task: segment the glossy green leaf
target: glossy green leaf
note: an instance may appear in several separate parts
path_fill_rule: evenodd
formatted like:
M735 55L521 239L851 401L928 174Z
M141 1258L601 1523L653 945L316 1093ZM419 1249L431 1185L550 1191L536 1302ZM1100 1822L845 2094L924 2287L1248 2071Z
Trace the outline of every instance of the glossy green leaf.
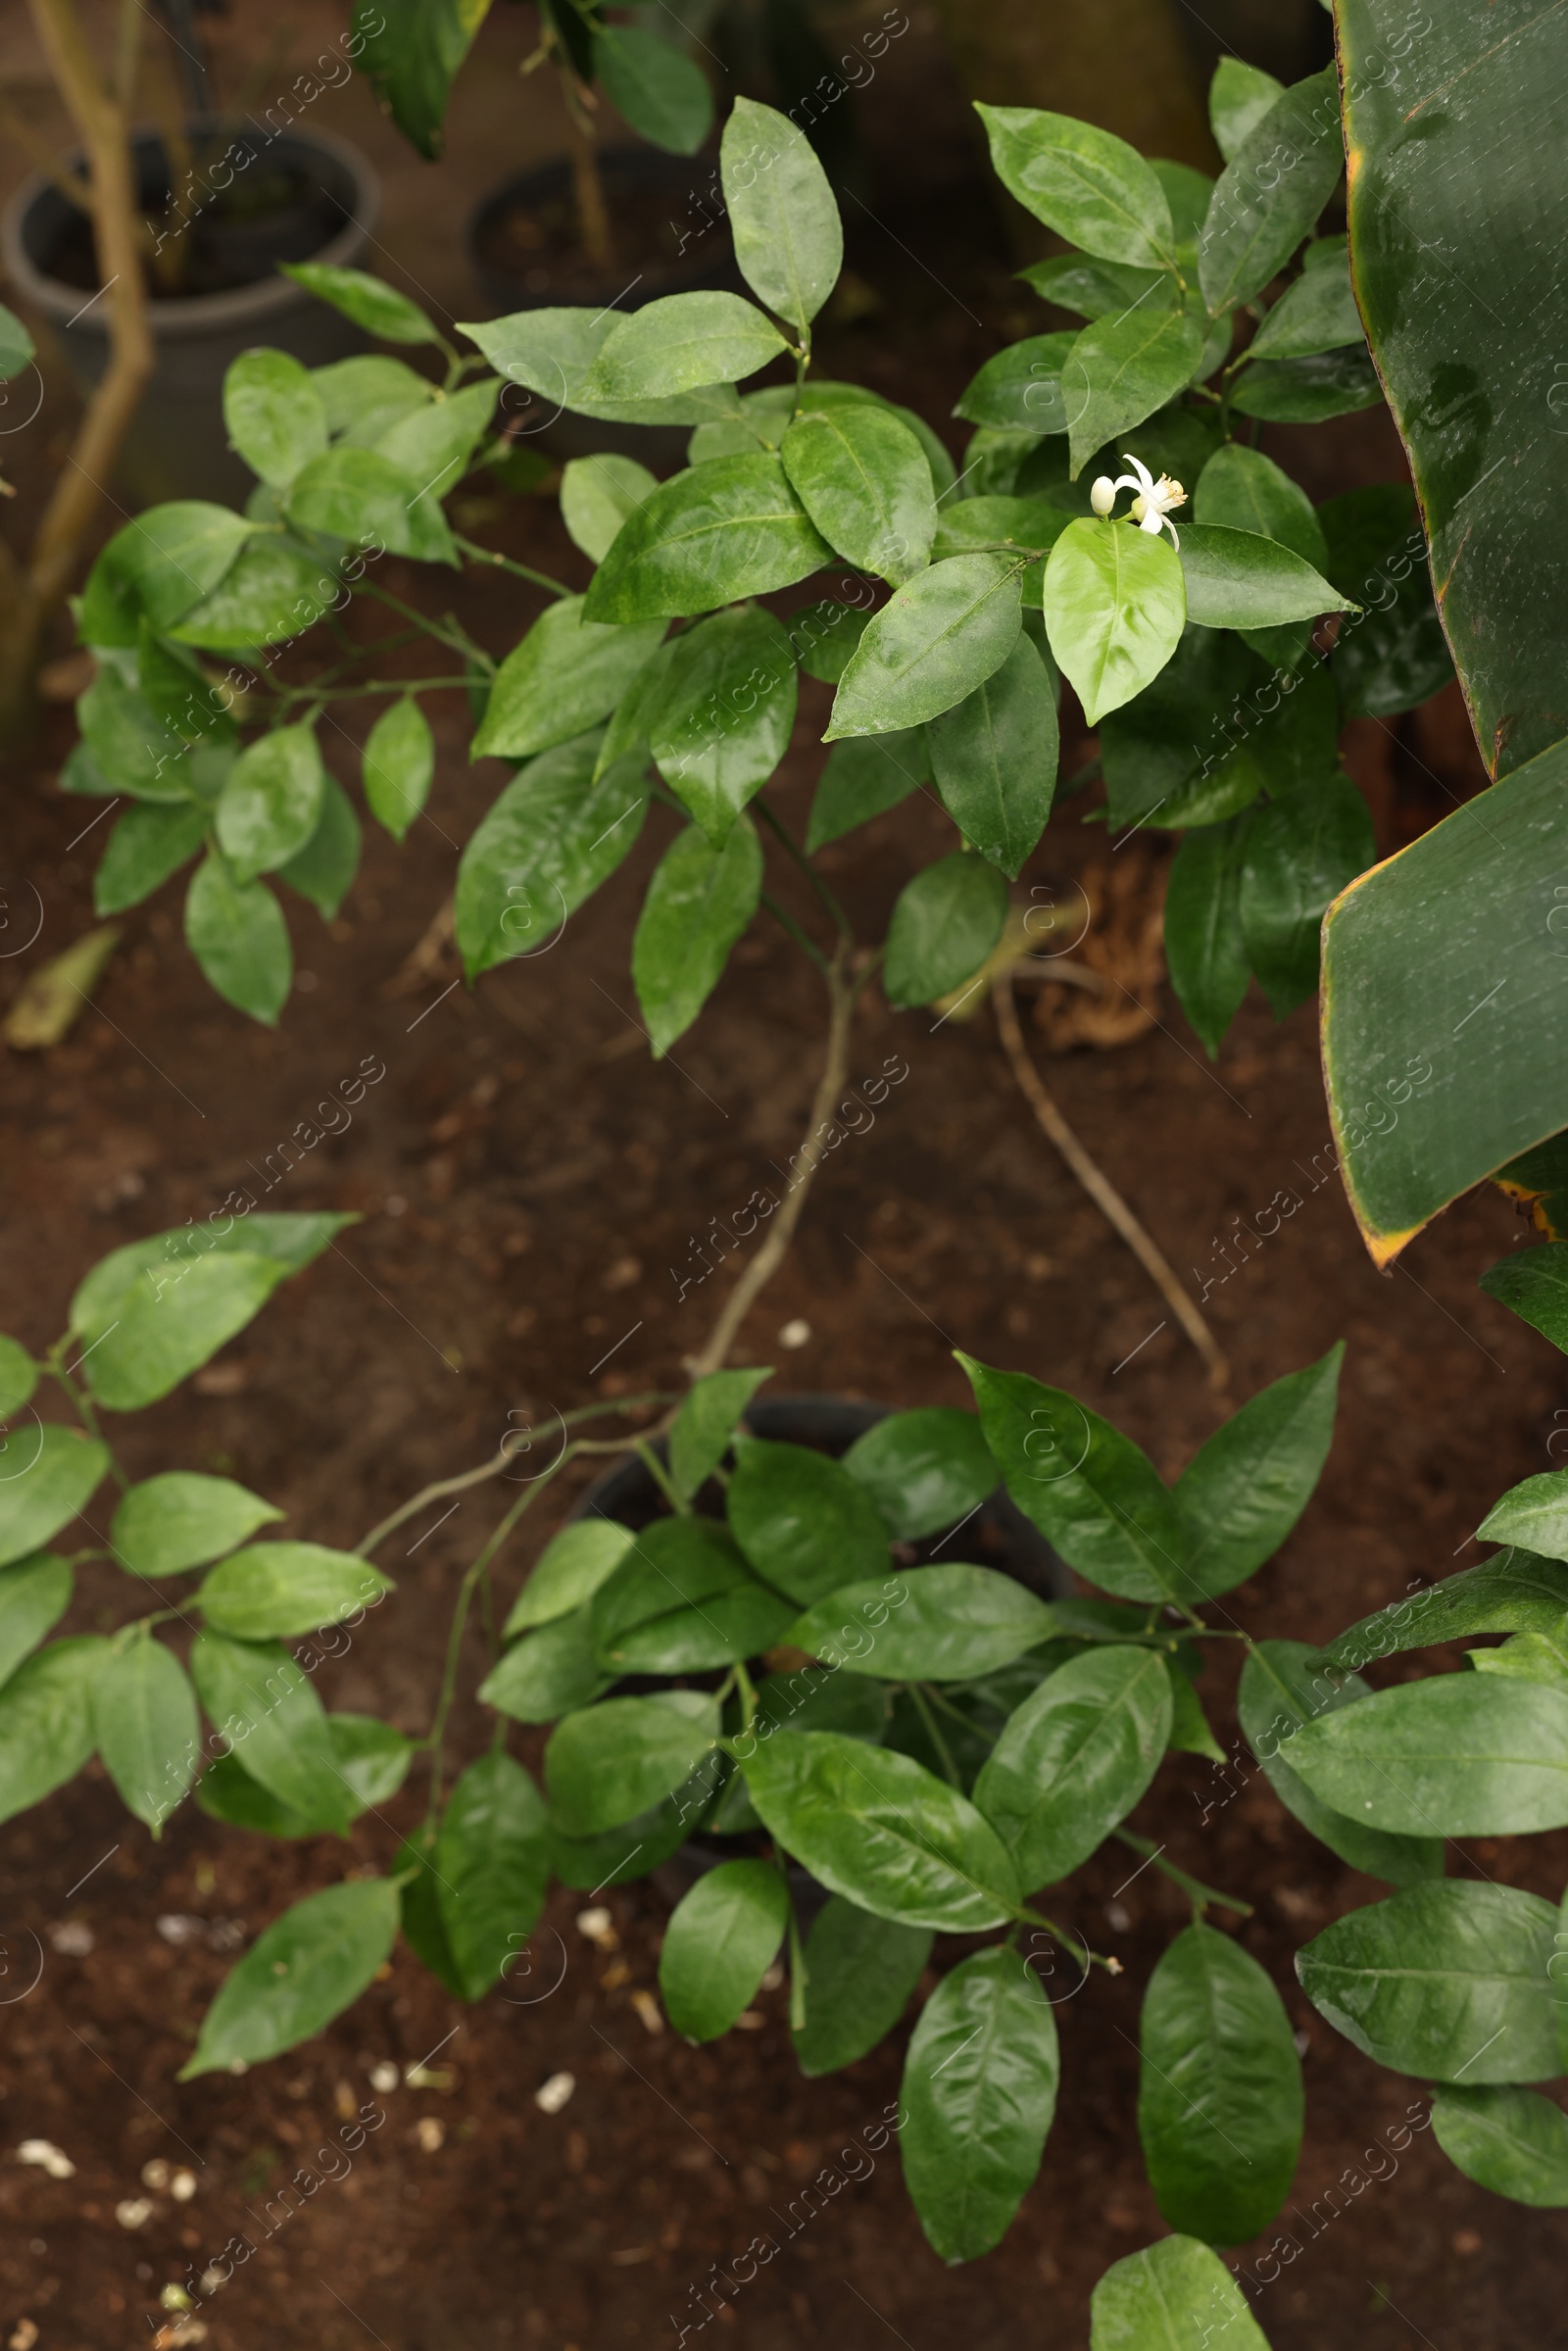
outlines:
M321 1703L310 1679L280 1643L239 1643L206 1630L191 1644L190 1669L205 1711L219 1733L239 1755L244 1770L286 1806L343 1829L358 1808L338 1764Z
M419 485L383 453L339 442L309 462L289 487L285 504L288 520L298 530L319 533L355 546L407 555L416 553L411 513Z
M1512 1549L1405 1597L1366 1617L1336 1638L1322 1652L1326 1662L1357 1668L1389 1655L1482 1634L1551 1630L1568 1605L1568 1567Z
M943 803L966 839L1008 877L1015 879L1046 826L1055 790L1059 751L1055 700L1050 676L1033 642L1021 635L1002 667L952 710L928 722L929 756Z
M1502 1496L1477 1530L1477 1541L1514 1544L1554 1559L1568 1560L1568 1472L1554 1471L1529 1477Z
M665 1693L666 1699L688 1701L683 1707L652 1697L613 1698L567 1715L555 1730L545 1751L545 1775L553 1825L570 1837L588 1837L618 1826L679 1788L701 1769L714 1748L712 1707L700 1693L678 1690Z
M968 1521L1001 1481L975 1415L948 1407L926 1407L888 1414L856 1440L843 1458L843 1468L871 1494L896 1538L914 1542Z
M1056 1882L1078 1867L1132 1809L1151 1782L1168 1744L1173 1703L1163 1658L1157 1650L1128 1646L1090 1651L1059 1667L1010 1716L975 1786L975 1801L1006 1844L1026 1890Z
M173 641L200 649L229 650L268 645L299 636L326 612L340 592L334 568L292 540L267 537L244 548L217 586L183 613L168 632Z
M1179 642L1187 614L1182 563L1163 538L1155 538L1129 524L1085 517L1070 522L1055 542L1047 561L1043 590L1045 623L1053 657L1080 698L1089 725L1133 698L1167 662Z
M1165 1661L1171 1690L1173 1712L1168 1743L1169 1751L1202 1755L1218 1765L1225 1766L1229 1759L1214 1735L1189 1675L1178 1658L1167 1653Z
M160 632L172 626L211 593L230 570L253 526L229 509L202 501L182 500L158 505L123 525L109 541L90 572L83 598L79 632L87 645L134 647L142 612Z
M738 814L772 773L787 747L795 716L798 683L792 649L785 631L773 615L748 605L717 613L681 633L668 650L658 697L647 719L651 748L660 771L716 849L722 848Z
M373 5L371 0L357 0L353 21L355 41L349 53L360 56L382 103L405 135L424 157L434 160L442 153L444 117L450 86L488 9L488 0L390 0L387 7Z
M1173 1496L1192 1543L1188 1561L1193 1596L1218 1597L1265 1563L1291 1533L1316 1485L1332 1443L1343 1341L1316 1363L1273 1382L1235 1412L1201 1447L1177 1482Z
M1473 2086L1553 2079L1563 2070L1555 2033L1561 1991L1548 1976L1559 1914L1554 1906L1521 1890L1488 1883L1442 1881L1405 1887L1389 1899L1340 1918L1297 1954L1298 1974L1310 2001L1355 2047L1396 2072Z
M1268 2342L1224 2262L1208 2247L1188 2236L1174 2234L1113 2264L1097 2283L1092 2297L1091 2351L1190 2351L1204 2340L1204 2330L1225 2333L1228 2351L1268 2351Z
M588 593L584 612L596 622L643 620L661 615L701 613L735 600L789 585L831 561L831 553L795 496L778 457L760 453L715 460L693 467L662 484L625 520Z
M109 1642L94 1637L75 1637L51 1643L26 1659L0 1689L0 1822L13 1818L75 1777L94 1750L95 1739L92 1710L93 1687L109 1656Z
M358 871L363 832L350 800L331 775L324 777L319 818L309 840L277 870L278 878L314 905L325 922L335 918Z
M671 1914L661 1953L658 1982L672 2029L698 2043L727 2033L754 1996L785 1935L790 1899L779 1872L764 1860L743 1859L720 1864L701 1877Z
M1169 268L1173 260L1174 232L1167 199L1151 166L1128 143L1089 122L1032 108L976 105L988 134L994 170L1016 200L1067 241L1100 258L1140 267Z
M800 414L783 437L780 456L792 485L821 536L847 561L897 585L922 570L929 558L937 517L929 467L917 438L889 411L866 403L839 404L825 410L813 409L808 388Z
M593 48L596 74L603 90L633 130L666 152L693 156L705 141L713 120L713 99L706 74L692 57L659 32L623 22L596 32Z
M774 1739L738 1754L753 1802L771 1834L834 1894L906 1925L958 1933L980 1932L1004 1922L1016 1906L1017 1888L1012 1864L995 1833L970 1802L909 1758L834 1734L812 1732Z
M930 1003L963 985L983 965L1001 938L1007 910L1007 890L1002 873L986 858L957 852L921 870L900 895L890 923L883 979L889 1003L898 1007Z
M217 809L216 830L236 884L242 888L261 874L280 866L310 840L319 817L325 775L314 728L307 723L276 729L245 747L230 768Z
M74 1576L69 1562L47 1551L38 1551L0 1572L0 1684L4 1684L67 1611L73 1597Z
M626 626L605 626L583 619L584 598L572 596L550 605L499 668L469 757L526 758L578 738L606 718L655 653L665 631L659 619Z
M1121 1598L1152 1603L1186 1595L1190 1538L1173 1499L1140 1447L1070 1396L1021 1374L994 1371L959 1353L956 1358L973 1386L988 1445L1017 1505L1072 1566L1093 1583Z
M1070 402L1063 384L1063 374L1079 337L1070 330L1029 337L1010 345L986 362L966 387L955 409L955 415L984 427L1039 435L1065 433L1084 396L1081 380L1076 378ZM1159 305L1151 304L1151 311L1159 316Z
M1498 1646L1469 1651L1470 1667L1481 1673L1537 1682L1568 1695L1568 1611L1548 1633L1516 1633Z
M361 354L310 371L326 409L329 431L335 437L358 434L372 422L377 433L395 413L424 406L436 396L436 386L406 364L379 354Z
M1172 301L1177 289L1166 271L1101 261L1082 253L1067 253L1034 264L1017 273L1045 301L1092 319L1125 312L1142 300L1158 301L1167 287Z
M1186 583L1188 616L1209 628L1258 628L1348 610L1348 603L1314 566L1278 540L1249 529L1194 522L1182 527L1180 561Z
M155 1639L141 1636L113 1650L94 1679L92 1698L94 1737L109 1775L127 1808L160 1837L164 1823L189 1790L199 1752L199 1719L195 1695L184 1670L171 1649Z
M619 865L637 840L648 804L641 753L618 760L595 778L598 737L588 735L545 753L520 769L474 831L460 860L456 900L456 938L470 979L510 957L527 955L547 946L566 920Z
M569 461L563 469L561 485L562 517L573 542L596 563L603 560L624 520L658 486L656 477L634 459L615 453L600 453Z
M1208 114L1217 146L1227 164L1233 160L1249 136L1283 94L1284 85L1272 75L1232 56L1221 57L1211 81L1208 96Z
M1233 633L1188 624L1169 661L1131 701L1103 717L1100 733L1110 824L1120 829L1140 818L1197 823L1217 822L1229 811L1217 807L1205 817L1200 804L1210 795L1210 780L1234 755L1229 716L1247 728L1240 748L1244 751L1268 711L1283 707L1287 692L1280 683L1270 684L1260 662Z
M834 1894L819 1912L806 1940L806 2022L792 2036L802 2073L810 2079L838 2070L877 2047L901 2019L930 1955L932 1933L877 1917Z
M928 741L922 728L906 728L870 736L850 738L833 746L821 773L808 819L806 844L809 855L894 807L931 777Z
M498 320L461 323L460 330L474 342L504 377L539 395L537 413L528 413L528 404L511 403L514 416L524 416L530 431L542 431L566 409L605 420L679 426L733 419L743 413L731 383L702 385L688 393L640 400L601 401L590 397L585 386L600 351L625 316L612 307L526 310Z
M416 698L407 696L390 704L374 723L364 747L362 776L366 800L376 819L400 842L425 805L434 773L434 745L430 727Z
M553 1823L549 1834L552 1871L564 1886L599 1894L612 1886L624 1886L653 1873L685 1843L702 1821L712 1783L705 1780L617 1827L587 1838L565 1837Z
M172 1254L163 1267L128 1285L120 1301L122 1312L97 1340L87 1377L98 1400L115 1410L135 1410L167 1395L251 1321L290 1269L259 1251L211 1249L206 1255L181 1258Z
M1068 422L1071 477L1076 478L1087 460L1105 444L1143 421L1176 396L1194 376L1204 348L1204 328L1199 319L1184 312L1160 309L1152 301L1131 311L1093 321L1077 336L1061 372L1061 389Z
M548 1624L583 1606L622 1560L634 1539L630 1531L612 1520L591 1516L566 1524L549 1541L506 1620L503 1632L507 1640L531 1627Z
M1049 1637L1054 1628L1050 1608L1024 1587L1000 1571L966 1564L941 1564L845 1584L812 1606L788 1629L788 1642L833 1664L853 1664L858 1672L892 1680L960 1681L993 1671Z
M207 812L199 807L142 806L130 808L115 822L94 881L94 911L100 916L112 915L141 903L195 855L203 844L208 822Z
M615 1678L606 1674L596 1659L588 1606L581 1602L513 1644L477 1690L480 1700L516 1720L529 1723L553 1722L592 1703Z
M1264 535L1291 550L1317 571L1326 574L1329 561L1326 541L1306 493L1267 457L1239 443L1226 443L1206 463L1194 493L1193 519L1201 526L1216 525Z
M1396 1834L1455 1837L1520 1834L1568 1824L1568 1694L1510 1677L1474 1673L1437 1676L1381 1691L1363 1704L1321 1716L1302 1727L1290 1743L1290 1767L1332 1808Z
M439 1904L439 1886L434 1869L435 1831L427 1826L399 1847L392 1866L393 1879L400 1879L400 1924L404 1937L424 1966L455 1998L465 1998L465 1986L448 1941Z
M726 120L720 150L721 171L737 265L759 298L803 332L832 292L842 265L842 227L831 186L807 138L787 116L740 95Z
M405 345L439 341L437 332L417 306L381 279L365 272L318 264L280 264L281 270L318 298L327 302L378 339Z
M725 1456L733 1433L754 1394L772 1373L766 1368L719 1371L699 1378L680 1406L669 1433L668 1465L672 1481L681 1495L690 1500Z
M1501 2086L1482 2087L1452 2084L1440 2087L1433 2095L1431 2118L1435 2138L1462 2174L1493 2192L1536 2209L1559 2209L1568 2205L1568 2118L1554 2099L1530 2090Z
M316 2035L365 1990L390 1952L399 1920L399 1892L389 1880L371 1878L331 1886L297 1903L267 1929L227 1977L205 2016L197 2048L180 2073L179 2080L264 2061Z
M1249 365L1235 381L1231 403L1237 413L1264 421L1316 422L1380 406L1384 396L1378 375L1364 348L1356 346L1295 360L1259 360Z
M1270 1978L1237 1942L1208 1925L1196 1921L1169 1946L1150 1981L1141 2016L1138 2125L1148 2173L1163 2217L1173 2228L1216 2244L1239 2244L1260 2232L1275 2216L1289 2191L1301 2142L1303 2116L1301 2070L1286 2009Z
M1421 704L1452 679L1453 666L1434 601L1424 536L1407 484L1380 484L1342 494L1317 510L1330 554L1325 573L1362 609L1342 621L1332 656L1331 671L1345 714L1386 717Z
M1021 626L1020 581L1023 566L1014 556L977 552L938 562L901 588L868 624L839 685L825 741L919 724L952 707L1000 668L1016 643Z
M731 824L724 847L715 851L702 830L692 825L677 836L655 871L634 935L631 971L656 1060L691 1026L721 977L731 950L756 912L762 881L762 855L750 819Z
M0 1334L0 1420L7 1420L22 1409L35 1392L41 1373L40 1367L18 1341Z
M455 1783L443 1816L434 1861L437 1900L448 1948L466 1999L476 2000L514 1964L524 1961L523 1946L542 1910L551 1873L545 1805L529 1774L506 1752L494 1752L467 1766Z
M308 1543L273 1542L249 1545L212 1568L193 1596L210 1627L238 1641L260 1641L301 1635L340 1621L378 1601L393 1587L379 1571L354 1554Z
M133 1485L118 1503L109 1538L120 1564L129 1572L149 1579L181 1572L236 1550L262 1524L282 1519L285 1513L232 1481L198 1473L172 1471Z
M1209 749L1195 741L1191 750L1202 759L1197 771L1149 814L1153 822L1174 828L1218 823L1249 808L1262 791L1275 801L1291 796L1315 800L1332 787L1341 718L1333 678L1324 664L1310 658L1295 672L1280 669L1269 683L1256 683L1256 668L1251 663L1247 697L1221 717L1211 707L1195 731L1207 738ZM1266 632L1249 631L1250 642Z
M905 2180L926 2237L940 2257L952 2264L979 2257L1000 2242L1036 2176L1054 2112L1060 2071L1054 2012L1037 1976L1015 1950L1001 1948L974 1953L947 1974L922 2011L908 2048L901 2083L901 2151Z
M798 664L808 674L829 684L838 684L870 617L869 605L863 609L825 599L793 613L788 626Z
M1290 1747L1297 1729L1321 1714L1369 1697L1371 1688L1355 1674L1327 1670L1306 1643L1272 1639L1256 1643L1249 1653L1239 1689L1238 1704L1242 1730L1281 1802L1329 1849L1355 1868L1398 1886L1443 1876L1445 1856L1443 1839L1429 1835L1401 1837L1366 1826L1364 1818L1334 1811L1290 1766Z
M758 1654L777 1643L793 1618L794 1606L752 1575L732 1537L722 1526L703 1517L658 1519L636 1538L624 1560L593 1596L591 1615L596 1655L606 1672L684 1673L701 1671Z
M105 666L77 703L77 716L86 750L110 789L152 802L188 806L193 797L187 746L176 727L116 669Z
M1217 183L1200 243L1200 279L1210 314L1251 299L1278 271L1318 217L1344 171L1338 80L1331 66L1290 86L1245 136Z
M223 377L222 412L230 445L261 479L275 489L285 489L305 464L327 446L327 418L319 391L299 360L278 349L258 349L243 353L230 364Z
M726 1494L729 1525L749 1562L767 1582L805 1607L845 1584L889 1573L888 1529L869 1494L840 1464L808 1447L748 1438L737 1445L737 1464Z
M1254 359L1297 359L1347 347L1362 347L1363 336L1350 280L1348 253L1342 252L1341 258L1325 266L1303 271L1267 315L1249 348Z
M1185 831L1171 866L1164 912L1164 949L1170 981L1191 1023L1213 1060L1231 1020L1246 995L1250 973L1242 926L1240 894L1246 845L1246 817Z
M1368 805L1348 776L1333 771L1314 787L1275 802L1255 813L1246 835L1239 908L1248 956L1279 1019L1312 994L1318 979L1320 930L1329 905L1376 859L1376 846Z
M4 1475L0 1477L0 1567L7 1566L40 1548L85 1507L110 1467L107 1447L69 1426L34 1423L14 1429L4 1441Z
M1522 1251L1489 1268L1479 1279L1481 1288L1564 1351L1568 1351L1568 1244L1553 1242Z
M736 294L719 291L679 293L653 301L616 319L583 383L589 401L614 403L679 394L715 382L733 382L760 369L785 348L783 339L762 312Z

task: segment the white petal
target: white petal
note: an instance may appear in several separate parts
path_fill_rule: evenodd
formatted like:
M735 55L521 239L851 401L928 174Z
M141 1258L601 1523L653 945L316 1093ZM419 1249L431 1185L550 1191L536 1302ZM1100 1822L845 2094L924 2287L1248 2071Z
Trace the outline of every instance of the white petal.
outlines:
M1124 462L1132 466L1139 478L1139 485L1147 495L1154 489L1154 478L1146 466L1132 453L1124 453Z

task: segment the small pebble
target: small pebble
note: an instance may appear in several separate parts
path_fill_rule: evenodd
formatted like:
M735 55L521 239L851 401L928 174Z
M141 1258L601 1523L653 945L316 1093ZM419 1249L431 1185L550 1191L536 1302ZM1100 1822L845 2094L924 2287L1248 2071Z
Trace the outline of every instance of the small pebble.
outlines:
M370 2085L378 2094L389 2094L398 2088L401 2079L399 2067L391 2061L382 2060L370 2068L368 2078Z
M780 1963L774 1962L764 1972L760 1980L760 1988L765 1991L774 1991L781 1987L785 1980L785 1969Z
M81 1922L70 1922L49 1928L49 1939L54 1950L61 1955L79 1958L88 1955L94 1947L94 1936L90 1928Z
M152 2159L143 2166L140 2176L142 2184L156 2193L166 2192L170 2183L171 2166L164 2159Z
M215 2267L211 2267L203 2273L199 2281L204 2294L210 2297L216 2294L228 2280L228 2275Z
M30 2138L22 2142L17 2149L18 2160L24 2164L44 2169L50 2178L63 2180L74 2176L75 2166L63 2150L45 2138Z
M190 2200L196 2194L197 2182L195 2174L185 2167L174 2171L170 2181L170 2192L174 2201L183 2203Z
M164 2284L159 2297L161 2307L169 2312L181 2313L191 2311L193 2304L190 2295L175 2280Z
M8 2340L8 2351L31 2351L38 2339L39 2330L35 2323L24 2317L19 2321Z
M612 1950L618 1947L618 1938L614 1932L612 1913L607 1906L596 1905L579 1912L576 1921L577 1930L584 1937L602 1949Z
M547 2115L556 2115L563 2111L572 2096L576 2086L574 2075L566 2071L561 2071L551 2076L535 2093L535 2105Z
M757 2032L764 2029L767 2019L762 2012L748 2009L741 2012L735 2019L736 2028L747 2032Z
M1107 1922L1115 1933L1126 1933L1132 1927L1132 1917L1127 1908L1119 1902L1113 1901L1106 1905L1105 1915Z
M114 2209L117 2222L125 2229L133 2231L141 2229L152 2216L154 2208L152 2202L144 2197L121 2200Z
M809 1343L812 1335L810 1324L802 1318L793 1318L782 1326L778 1333L778 1344L785 1348L793 1350L802 1348Z
M651 2034L662 2034L664 2029L664 2019L653 1994L645 1989L637 1989L630 1994L631 2002L647 2032Z
M1462 2255L1473 2255L1481 2249L1483 2239L1478 2232L1470 2229L1462 2229L1453 2234L1452 2241L1453 2249Z
M444 2122L438 2118L426 2116L419 2119L416 2126L416 2135L420 2149L428 2154L438 2151L445 2142L446 2131Z

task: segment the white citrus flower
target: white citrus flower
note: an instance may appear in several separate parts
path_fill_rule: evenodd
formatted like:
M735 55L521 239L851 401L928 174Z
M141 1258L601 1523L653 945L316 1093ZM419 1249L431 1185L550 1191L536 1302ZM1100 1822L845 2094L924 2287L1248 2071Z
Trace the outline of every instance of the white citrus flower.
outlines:
M1169 529L1173 544L1179 546L1178 534L1169 519L1171 511L1187 502L1187 493L1180 482L1163 474L1156 480L1136 457L1124 452L1124 462L1134 468L1133 473L1112 479L1107 476L1098 476L1091 488L1091 505L1097 515L1107 516L1111 514L1117 493L1126 487L1135 493L1129 515L1146 534L1156 535L1162 527Z

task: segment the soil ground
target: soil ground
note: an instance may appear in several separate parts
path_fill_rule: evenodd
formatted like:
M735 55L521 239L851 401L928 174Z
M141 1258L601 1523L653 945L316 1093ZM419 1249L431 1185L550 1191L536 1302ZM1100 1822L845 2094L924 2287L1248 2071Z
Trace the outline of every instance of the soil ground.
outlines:
M760 1995L760 2026L697 2051L646 2021L668 1898L655 1882L609 1893L617 1950L577 1932L582 1896L555 1894L518 1994L460 2009L407 1953L327 2034L247 2077L173 2080L236 1944L346 1865L333 1839L284 1846L220 1829L186 1804L153 1845L96 1769L0 1835L0 2143L54 2139L77 2166L70 2180L0 2162L0 2317L17 2350L120 2351L162 2325L157 2295L245 2232L261 2249L201 2311L213 2349L592 2351L677 2339L703 2318L699 2290L765 2231L784 2248L710 2325L740 2350L1000 2348L1018 2334L1082 2351L1094 2279L1161 2229L1135 2142L1137 2011L1144 1982L1186 1911L1174 1888L1104 1850L1065 1889L1060 1912L1125 1964L1062 2006L1063 2094L1041 2179L995 2255L949 2273L923 2243L878 2123L896 2097L902 2039L829 2081L799 2079L778 1992ZM230 1473L286 1506L289 1532L346 1545L421 1485L485 1458L504 1431L589 1400L676 1384L730 1270L676 1299L695 1241L729 1219L799 1140L819 1051L817 981L780 930L757 926L677 1059L652 1064L632 1017L628 935L664 820L548 953L464 989L438 956L411 992L398 982L503 771L465 764L465 727L432 704L444 751L429 818L400 851L378 833L339 922L291 906L300 991L270 1035L211 997L182 949L176 887L132 916L97 1006L55 1053L6 1064L0 1320L42 1347L85 1267L122 1240L207 1216L363 1066L386 1072L267 1204L353 1209L363 1219L193 1385L113 1431L132 1476L182 1465ZM1527 1237L1497 1195L1471 1195L1379 1278L1331 1175L1310 1007L1277 1029L1255 992L1211 1066L1166 992L1156 1025L1120 1052L1057 1056L1047 1071L1064 1109L1205 1304L1234 1367L1232 1400L1348 1340L1340 1432L1320 1492L1278 1558L1229 1602L1250 1631L1311 1640L1463 1560L1471 1532L1503 1486L1549 1465L1566 1384L1557 1355L1475 1289L1477 1274ZM1042 1142L1009 1079L991 1025L893 1014L872 994L856 1039L857 1077L900 1055L909 1073L822 1177L792 1260L751 1316L736 1357L779 1364L777 1385L912 1403L966 1401L951 1348L1036 1373L1117 1418L1172 1476L1224 1412L1139 1269ZM1237 1933L1277 1980L1305 2043L1308 2133L1286 2229L1298 2247L1256 2307L1275 2351L1356 2344L1487 2351L1560 2340L1564 2220L1495 2200L1456 2175L1426 2132L1420 2087L1372 2068L1316 2018L1295 1986L1292 1953L1333 1917L1380 1893L1311 1842L1252 1771L1174 1757L1134 1821L1191 1870L1255 1905ZM1010 287L996 221L973 182L941 179L882 215L903 247L864 229L850 258L880 308L830 329L826 364L941 416L989 350L1039 323ZM412 1524L383 1556L400 1589L320 1677L326 1702L423 1730L454 1582L500 1507L489 1489ZM95 808L51 788L70 731L62 719L10 806L6 879L41 893L44 933L8 970L25 972L88 924ZM1481 781L1455 699L1356 733L1349 753L1389 851ZM952 830L920 797L839 847L831 876L864 936ZM1392 435L1356 420L1268 442L1318 496L1398 470ZM582 574L549 501L505 508L478 491L466 528L551 572ZM1568 1860L1565 1837L1465 1846L1450 1866L1557 1895ZM470 574L450 592L466 624L503 651L537 609L526 588ZM1023 877L1064 905L1104 836L1062 811ZM815 775L825 690L808 686L777 806L800 830ZM356 1829L352 1866L382 1867L419 1807L415 1787ZM134 1609L114 1569L84 1569L71 1629L111 1628ZM577 1489L553 1486L507 1558L514 1582ZM465 1657L459 1742L483 1748L479 1637ZM1283 1188L1302 1203L1261 1246L1233 1238ZM1222 1740L1235 1749L1232 1675L1221 1663L1202 1687ZM139 2184L155 2159L197 2172L188 2203ZM371 2068L429 2059L423 2086L376 2092ZM363 2105L374 2126L351 2158L320 2156ZM801 2189L828 2166L843 2183L804 2225ZM304 2166L318 2183L292 2219L275 2199ZM564 2069L576 2093L548 2116L533 2092ZM145 2194L153 2210L129 2230L116 2207ZM787 870L772 886L809 922Z

